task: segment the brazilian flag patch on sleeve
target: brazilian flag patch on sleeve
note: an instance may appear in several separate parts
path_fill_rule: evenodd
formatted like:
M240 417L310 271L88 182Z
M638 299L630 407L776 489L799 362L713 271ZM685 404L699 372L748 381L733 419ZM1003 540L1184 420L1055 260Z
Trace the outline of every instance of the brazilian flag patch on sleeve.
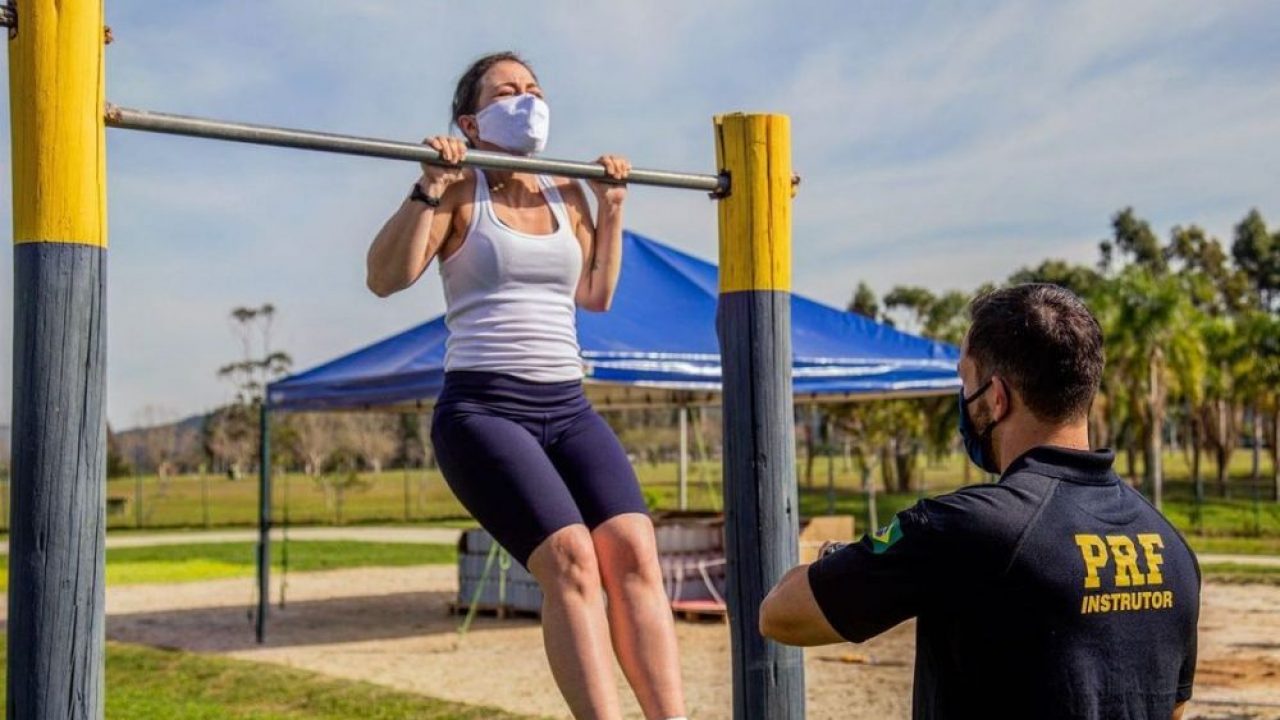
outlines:
M903 534L900 526L898 517L895 515L891 523L883 527L871 534L872 545L874 554L881 554L887 551L890 547L901 539Z

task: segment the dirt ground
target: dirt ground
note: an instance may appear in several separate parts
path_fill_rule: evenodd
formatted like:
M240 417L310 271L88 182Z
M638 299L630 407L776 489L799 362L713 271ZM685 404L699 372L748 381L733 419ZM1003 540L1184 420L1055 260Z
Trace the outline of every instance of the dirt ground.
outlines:
M286 608L273 610L265 646L255 645L247 609L253 600L251 582L242 579L159 586L109 587L107 635L112 640L220 654L308 669L329 675L369 681L445 699L496 706L513 711L556 717L567 716L542 653L540 629L535 620L479 618L469 635L460 640L456 630L460 620L445 613L456 587L455 570L445 567L355 569L290 576ZM1280 587L1209 584L1204 591L1196 695L1187 718L1280 718ZM909 716L914 627L908 623L866 644L836 646L806 653L809 718L904 718ZM678 623L690 717L705 720L730 717L731 696L727 626L721 623ZM641 717L637 705L619 680L629 717Z

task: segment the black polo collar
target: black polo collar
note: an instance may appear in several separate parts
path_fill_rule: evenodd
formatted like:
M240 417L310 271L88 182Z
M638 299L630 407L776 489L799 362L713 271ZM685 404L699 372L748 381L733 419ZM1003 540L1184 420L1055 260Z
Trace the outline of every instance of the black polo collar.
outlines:
M1030 473L1083 484L1110 485L1118 482L1118 477L1111 471L1116 456L1113 451L1108 449L1085 451L1046 445L1032 448L1015 460L1002 475L1002 479L1020 473Z

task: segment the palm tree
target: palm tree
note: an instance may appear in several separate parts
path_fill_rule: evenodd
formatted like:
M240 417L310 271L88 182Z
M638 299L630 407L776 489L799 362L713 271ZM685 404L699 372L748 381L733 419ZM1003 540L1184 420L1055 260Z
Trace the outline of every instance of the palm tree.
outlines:
M1200 333L1207 355L1203 402L1200 412L1201 424L1204 431L1203 439L1209 444L1214 452L1217 469L1216 481L1220 498L1228 495L1227 482L1230 458L1237 441L1237 420L1235 408L1238 393L1235 366L1241 353L1235 318L1219 317L1200 323Z
M1106 309L1102 313L1109 365L1127 382L1132 415L1141 423L1144 446L1144 480L1158 508L1162 505L1163 495L1162 463L1164 422L1170 394L1194 385L1204 372L1205 350L1198 337L1184 330L1195 325L1197 312L1175 276L1157 274L1147 267L1132 265L1100 285L1099 305Z
M1239 342L1234 346L1235 363L1234 372L1236 376L1241 400L1249 406L1252 423L1252 480L1255 484L1261 479L1260 460L1264 419L1269 415L1274 421L1280 418L1280 319L1264 311L1252 311L1242 315L1239 320ZM1280 468L1276 467L1277 450L1275 433L1280 430L1273 426L1272 451L1274 496L1280 500Z

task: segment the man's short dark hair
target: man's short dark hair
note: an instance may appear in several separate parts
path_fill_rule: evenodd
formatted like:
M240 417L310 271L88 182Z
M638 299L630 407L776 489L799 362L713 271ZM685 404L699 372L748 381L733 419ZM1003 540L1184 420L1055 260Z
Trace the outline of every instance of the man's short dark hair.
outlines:
M1024 284L985 293L970 303L971 326L967 338L967 352L982 382L997 374L1014 388L1032 413L1042 421L1056 423L1076 421L1086 416L1099 387L1104 363L1103 338L1098 322L1079 298L1064 288L1049 284Z

